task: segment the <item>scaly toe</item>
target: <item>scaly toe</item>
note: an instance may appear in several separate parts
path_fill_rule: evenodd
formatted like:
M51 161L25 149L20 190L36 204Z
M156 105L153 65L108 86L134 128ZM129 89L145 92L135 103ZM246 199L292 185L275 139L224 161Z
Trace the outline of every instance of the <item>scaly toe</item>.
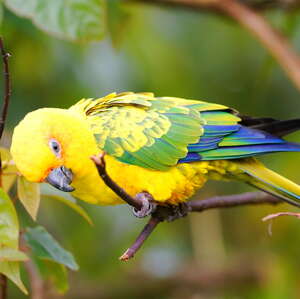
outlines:
M157 206L155 202L151 201L152 199L151 195L145 192L142 192L136 195L137 200L138 199L143 203L142 207L139 211L135 208L133 208L133 215L139 218L143 218L148 216L154 212Z

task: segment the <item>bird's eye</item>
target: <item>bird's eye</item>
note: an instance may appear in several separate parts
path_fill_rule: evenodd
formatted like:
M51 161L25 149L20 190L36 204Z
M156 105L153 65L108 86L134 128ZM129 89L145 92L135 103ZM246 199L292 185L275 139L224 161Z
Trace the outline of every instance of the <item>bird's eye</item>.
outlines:
M54 139L50 139L49 142L49 146L52 151L56 156L60 157L61 149L60 144Z

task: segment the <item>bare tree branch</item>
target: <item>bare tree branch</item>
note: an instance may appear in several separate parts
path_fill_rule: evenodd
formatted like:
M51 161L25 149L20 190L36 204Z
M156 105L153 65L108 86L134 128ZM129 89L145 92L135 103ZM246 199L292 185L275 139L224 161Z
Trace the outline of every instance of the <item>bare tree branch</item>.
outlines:
M3 65L4 88L3 97L3 103L1 112L0 123L0 139L1 139L3 132L6 119L7 115L8 107L11 93L10 80L8 61L9 54L5 51L2 38L0 36L0 52L2 57ZM6 299L7 297L7 279L6 275L0 274L0 299ZM2 168L1 155L0 158L0 187L2 187Z
M279 31L274 29L264 17L248 5L246 5L244 1L232 0L130 0L137 2L143 2L151 4L161 4L175 7L178 6L195 10L196 9L201 9L199 10L207 9L221 12L231 17L258 39L261 43L277 61L281 66L295 86L300 90L300 58L296 51L292 47L287 39ZM293 1L295 5L299 5L299 2ZM276 1L279 2L283 5L283 1ZM247 1L247 3L252 3L251 1Z
M28 275L29 280L30 284L30 293L31 299L45 299L45 284L40 275L37 268L32 259L30 259L26 261L25 260L24 265L25 269ZM24 231L21 231L19 235L20 246L20 250L27 254L31 251L30 250L27 245L24 236Z
M11 55L5 51L2 38L0 36L0 52L2 57L3 65L4 88L3 102L2 107L0 121L0 139L2 136L6 119L7 115L10 98L11 94L11 90L10 77L9 70L8 59Z
M244 205L270 204L278 204L283 202L279 199L273 196L263 192L245 192L247 193L235 194L237 195L217 196L202 200L193 200L187 203L188 206L191 212L201 212L205 210L219 208L229 208Z
M5 275L1 274L0 277L0 298L2 299L6 299L7 297L7 277Z
M31 291L30 292L31 299L44 299L45 297L45 286L44 282L40 276L35 265L31 259L27 260L29 261L24 262L24 265L29 278Z
M119 259L123 261L127 261L132 258L146 240L150 235L158 224L159 224L160 220L154 217L151 217L149 221L143 229L131 247L128 248L125 252Z
M141 209L143 205L141 201L138 199L132 197L127 193L112 180L107 173L106 168L105 160L104 159L105 155L104 151L101 155L97 156L92 156L91 158L95 165L98 171L99 175L103 180L108 187L127 203L136 209L139 210Z
M123 261L127 261L133 257L160 222L173 220L185 216L189 212L201 212L209 209L235 207L237 206L259 204L277 204L282 202L281 200L263 192L249 192L236 195L218 196L202 200L194 200L190 201L185 204L186 212L178 215L174 215L174 211L176 211L172 205L162 204L156 203L156 208L152 211L150 220L146 225L135 241L132 246L131 245L119 259ZM137 209L141 209L143 202L137 197L134 198L130 196L110 178L106 171L106 164L104 158L104 154L100 154L99 156L93 156L92 158L98 171L99 175L103 180L105 184L121 198L130 205ZM154 198L151 195L150 198Z

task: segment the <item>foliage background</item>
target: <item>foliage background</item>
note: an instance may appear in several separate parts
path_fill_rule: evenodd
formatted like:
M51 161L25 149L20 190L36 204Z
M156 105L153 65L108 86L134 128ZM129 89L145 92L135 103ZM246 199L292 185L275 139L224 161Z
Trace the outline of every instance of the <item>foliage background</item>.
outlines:
M58 39L39 30L29 20L17 17L4 8L2 26L7 49L12 55L10 62L13 85L13 96L9 112L9 120L6 132L6 142L8 143L14 126L28 112L41 107L67 107L83 97L99 97L114 91L151 91L160 96L166 95L208 100L233 107L245 114L285 119L299 117L299 93L292 85L278 66L258 42L231 20L214 14L140 5L131 5L130 16L114 36L114 43L108 36L100 42L88 43L74 43ZM143 225L143 220L134 219L128 207L101 207L82 204L92 216L95 225L91 228L75 213L60 203L45 199L42 203L38 219L66 248L73 252L80 266L80 272L70 273L71 289L63 298L162 298L277 298L300 298L300 251L299 221L292 218L280 218L274 223L272 238L267 234L267 225L261 222L261 218L269 213L294 209L286 205L246 207L217 211L209 211L169 224L162 224L133 260L128 263L118 262L118 257L130 244ZM300 19L298 10L288 13L274 10L268 13L268 19L288 36L296 48L300 48ZM270 167L299 182L299 155L291 153L267 156L264 160ZM198 194L196 198L247 191L248 187L233 183L219 183L211 182ZM11 298L24 298L16 288L10 287ZM21 223L33 224L23 209ZM299 140L300 134L293 134L289 140ZM47 186L42 186L45 192L55 192ZM61 297L51 293L50 298Z

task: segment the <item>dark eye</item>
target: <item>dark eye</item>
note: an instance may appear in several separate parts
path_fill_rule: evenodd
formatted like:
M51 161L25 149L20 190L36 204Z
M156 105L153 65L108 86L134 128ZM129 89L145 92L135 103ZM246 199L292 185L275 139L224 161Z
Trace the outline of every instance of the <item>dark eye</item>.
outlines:
M61 151L61 148L59 142L54 139L50 139L49 144L50 149L51 149L56 156L59 156Z

